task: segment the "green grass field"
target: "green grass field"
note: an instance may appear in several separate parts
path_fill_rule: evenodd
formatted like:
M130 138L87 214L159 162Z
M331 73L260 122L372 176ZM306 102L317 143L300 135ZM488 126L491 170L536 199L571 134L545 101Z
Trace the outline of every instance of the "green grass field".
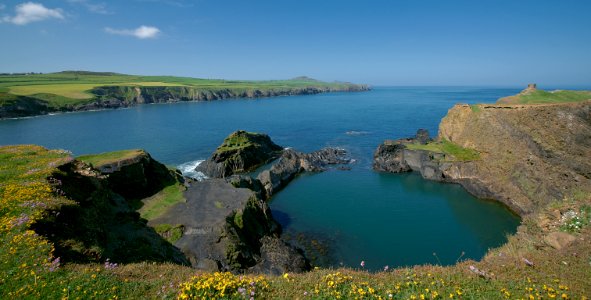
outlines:
M520 94L500 99L500 103L515 104L552 104L556 103L579 102L589 100L591 100L591 91L560 90L554 91L535 90L524 94Z
M209 89L261 89L315 87L344 87L346 83L327 83L304 77L300 77L290 80L250 81L207 79L167 76L140 76L111 73L77 72L70 71L57 73L24 75L0 75L0 92L7 92L18 95L33 95L43 93L53 94L75 99L88 99L94 97L90 92L92 88L100 86L182 86Z

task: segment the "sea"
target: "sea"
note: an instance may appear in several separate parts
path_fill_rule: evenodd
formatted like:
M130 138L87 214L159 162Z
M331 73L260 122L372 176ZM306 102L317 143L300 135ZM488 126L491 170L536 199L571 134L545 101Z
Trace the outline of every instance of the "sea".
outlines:
M132 108L49 115L0 121L0 145L21 144L37 144L52 149L66 149L77 155L141 148L166 165L177 167L187 176L201 179L202 175L193 169L211 154L227 135L238 129L268 134L276 144L304 152L310 152L326 147L342 147L354 161L347 170L332 169L322 173L306 174L298 177L271 199L269 204L274 217L283 226L283 237L303 249L314 265L322 267L350 267L373 271L400 266L423 264L448 265L466 259L480 259L490 249L502 245L518 226L520 218L498 203L474 198L459 185L439 183L425 180L415 173L397 174L378 173L372 170L373 151L385 140L413 136L419 128L427 129L433 136L437 136L438 124L455 103L491 103L502 97L519 93L519 88L479 87L373 87L370 92L334 93L254 99L233 99L204 102L138 105Z

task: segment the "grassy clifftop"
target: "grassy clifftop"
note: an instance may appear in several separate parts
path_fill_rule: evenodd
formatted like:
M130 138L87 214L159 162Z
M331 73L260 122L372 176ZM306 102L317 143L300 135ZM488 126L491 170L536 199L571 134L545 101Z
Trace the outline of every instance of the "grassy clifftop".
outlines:
M459 256L457 265L449 267L429 265L406 268L385 268L382 272L368 273L361 267L350 269L317 269L308 273L277 276L235 275L228 273L197 273L189 267L167 263L119 263L106 261L102 263L65 263L59 259L50 240L34 231L36 222L57 217L56 210L61 206L76 205L58 190L65 182L59 183L49 177L58 167L71 162L73 158L66 151L52 150L30 146L0 146L0 298L13 299L44 298L89 299L244 299L252 296L256 299L356 299L515 299L544 298L581 299L591 291L588 275L591 255L589 216L581 211L576 218L561 220L553 217L542 224L533 219L526 219L519 234L510 238L509 243L501 248L492 250L482 262L465 261ZM559 226L576 238L571 244L559 250L547 246L540 234L549 226ZM591 200L588 194L549 206L544 215L559 214L567 215ZM580 220L587 222L577 229L571 225Z
M591 100L591 91L565 90L546 91L537 89L535 84L530 84L530 86L518 94L517 95L505 97L498 100L497 104L552 104L561 103L578 102Z
M143 103L166 102L197 100L211 100L229 98L250 98L283 95L305 94L336 91L359 91L369 89L364 85L335 82L331 83L318 81L307 77L299 77L289 80L251 81L227 80L164 76L145 76L79 71L67 71L58 73L17 75L0 75L0 118L34 115L57 111L68 111L128 106ZM38 107L32 107L36 103Z

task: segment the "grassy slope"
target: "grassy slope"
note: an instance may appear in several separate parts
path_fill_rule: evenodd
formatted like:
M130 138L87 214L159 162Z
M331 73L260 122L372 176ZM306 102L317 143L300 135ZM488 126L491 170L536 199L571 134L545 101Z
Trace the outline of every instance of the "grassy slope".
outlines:
M65 264L52 271L52 266L57 266L49 242L28 230L28 226L45 213L44 205L50 207L69 203L54 192L54 188L45 180L55 166L72 159L64 151L49 151L37 146L7 146L0 148L0 260L0 298L88 298L92 296L102 299L117 297L127 299L172 299L183 293L211 293L209 298L222 293L214 288L231 287L224 294L240 300L237 286L250 287L249 281L255 282L256 292L255 298L278 299L303 298L307 295L325 299L340 296L345 298L388 299L389 293L395 299L440 299L444 298L491 299L543 298L561 297L579 299L591 292L591 284L588 280L591 269L591 244L587 242L591 236L591 226L586 225L574 235L580 239L562 251L540 246L540 229L533 218L525 218L522 233L511 237L506 245L491 251L483 262L463 261L452 267L420 266L409 268L399 268L373 274L357 269L321 269L306 273L243 279L233 275L218 276L212 283L213 274L203 274L196 278L191 278L195 271L187 267L168 264L141 263L116 266L93 264ZM547 211L571 209L591 202L589 195L580 195L548 207ZM483 278L470 271L470 265L484 272ZM523 262L524 257L534 263L532 267ZM190 282L181 287L181 282Z
M500 99L499 103L516 104L551 104L555 103L578 102L589 100L591 100L591 91L584 91L562 90L552 91L550 92L542 90L535 90Z
M185 189L181 184L176 184L168 186L158 193L142 201L143 203L142 207L138 211L143 219L152 220L156 218L166 211L169 208L175 204L180 202L184 202L183 192Z
M67 104L79 104L91 101L95 96L89 91L93 88L100 86L181 86L195 88L205 91L212 90L232 89L237 91L254 90L289 89L295 88L314 87L343 88L347 85L343 83L326 83L303 77L290 80L258 81L237 81L166 76L141 76L110 73L82 72L59 72L59 73L24 75L0 75L0 106L3 98L10 94L28 96L48 101L50 106L58 108Z

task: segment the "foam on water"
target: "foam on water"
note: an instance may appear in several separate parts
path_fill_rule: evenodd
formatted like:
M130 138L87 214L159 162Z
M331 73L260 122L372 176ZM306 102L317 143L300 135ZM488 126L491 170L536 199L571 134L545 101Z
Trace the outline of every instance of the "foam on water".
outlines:
M177 166L177 167L181 172L184 176L192 178L200 181L207 178L202 172L198 171L195 170L196 167L201 164L204 160L194 160L196 161L191 161L183 163Z
M351 130L353 131L349 131L345 132L346 135L355 136L367 135L371 133L367 131L359 131Z

